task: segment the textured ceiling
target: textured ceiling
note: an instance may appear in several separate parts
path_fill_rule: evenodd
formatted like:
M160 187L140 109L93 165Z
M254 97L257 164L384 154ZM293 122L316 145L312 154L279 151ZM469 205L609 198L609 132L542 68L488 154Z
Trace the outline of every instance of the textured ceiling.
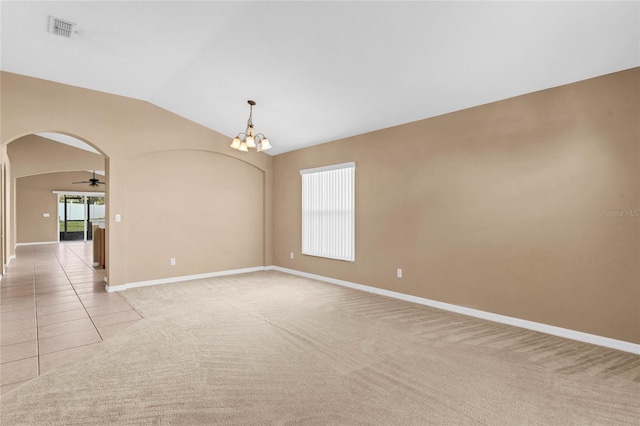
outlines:
M255 99L254 120L256 131L266 133L275 148L268 153L275 154L442 114L609 73L640 66L640 2L170 2L63 2L1 2L1 70L145 100L231 137L244 129L248 114L247 99ZM77 33L69 40L46 32L49 14L76 23Z

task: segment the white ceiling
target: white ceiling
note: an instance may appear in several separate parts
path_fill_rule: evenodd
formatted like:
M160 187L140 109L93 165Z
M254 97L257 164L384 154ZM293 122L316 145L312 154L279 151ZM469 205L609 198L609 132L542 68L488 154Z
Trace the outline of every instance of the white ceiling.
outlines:
M99 152L89 145L82 141L74 137L63 134L52 132L41 132L35 134L39 136L53 141L67 145L101 155Z
M12 72L145 100L229 136L244 130L248 114L247 99L255 99L254 122L257 131L266 133L274 147L270 155L405 123L630 68L640 66L640 2L221 2L125 1L103 2L15 2L1 1L1 70ZM46 32L48 15L75 22L78 33L69 40Z

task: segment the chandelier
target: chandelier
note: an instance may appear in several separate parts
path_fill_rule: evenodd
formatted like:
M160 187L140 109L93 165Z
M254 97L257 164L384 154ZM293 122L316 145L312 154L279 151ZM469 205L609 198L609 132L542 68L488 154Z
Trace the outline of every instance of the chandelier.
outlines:
M244 133L239 133L232 141L230 147L244 152L248 152L248 148L255 148L258 152L267 150L272 148L266 136L261 133L254 134L254 127L252 121L252 109L256 104L256 102L252 100L247 101L250 106L250 113L246 129Z

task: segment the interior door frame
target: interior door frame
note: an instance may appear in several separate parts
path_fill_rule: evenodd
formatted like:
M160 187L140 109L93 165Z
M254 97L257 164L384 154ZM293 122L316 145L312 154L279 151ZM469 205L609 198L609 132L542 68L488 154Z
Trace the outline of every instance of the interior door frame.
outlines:
M5 191L6 172L4 162L0 166L0 216L3 220L0 220L0 277L4 275L5 271L5 265L7 264L6 251L5 253L6 246L5 242L6 228L6 214Z

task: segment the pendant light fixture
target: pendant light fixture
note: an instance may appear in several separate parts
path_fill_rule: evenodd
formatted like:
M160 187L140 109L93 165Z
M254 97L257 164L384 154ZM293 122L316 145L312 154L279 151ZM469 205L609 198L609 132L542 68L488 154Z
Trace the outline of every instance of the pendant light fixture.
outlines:
M254 131L254 127L252 121L252 109L256 104L256 102L252 100L247 101L250 106L250 113L246 129L244 133L239 133L232 141L230 147L244 152L248 152L249 148L255 148L258 152L267 150L272 148L266 136L261 133L255 134Z

